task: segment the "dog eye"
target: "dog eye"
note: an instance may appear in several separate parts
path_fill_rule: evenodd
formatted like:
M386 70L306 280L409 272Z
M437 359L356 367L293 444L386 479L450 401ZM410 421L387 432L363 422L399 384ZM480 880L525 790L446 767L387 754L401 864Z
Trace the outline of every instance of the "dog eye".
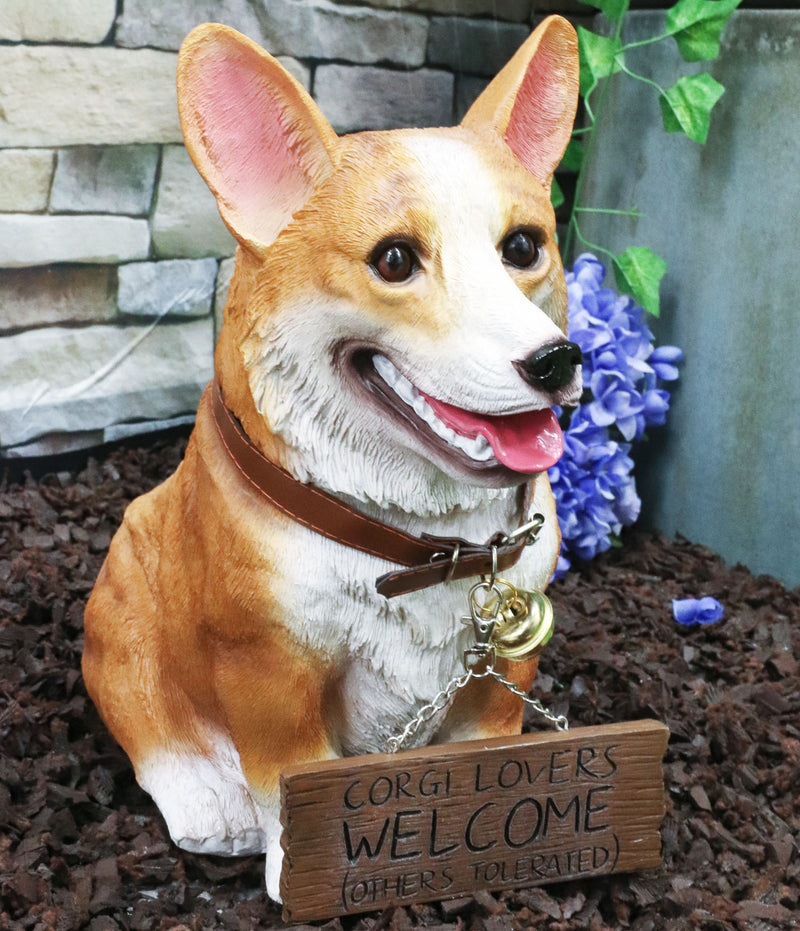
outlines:
M370 262L371 267L383 280L389 283L400 283L409 279L419 265L417 257L413 249L407 244L400 242L394 242L387 246L382 245L377 248Z
M503 260L508 264L518 268L530 268L538 264L541 259L543 252L542 248L532 233L522 230L517 230L509 235L502 243L501 251Z

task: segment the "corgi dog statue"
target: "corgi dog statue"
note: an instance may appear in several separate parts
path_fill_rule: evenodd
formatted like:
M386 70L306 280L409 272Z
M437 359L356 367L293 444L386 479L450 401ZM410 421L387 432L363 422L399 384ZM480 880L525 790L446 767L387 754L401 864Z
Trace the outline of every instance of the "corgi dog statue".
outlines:
M86 608L83 671L88 692L162 813L174 842L188 850L218 854L266 853L267 892L278 900L280 868L279 774L288 765L380 751L459 670L471 633L461 622L472 585L496 570L513 585L542 591L554 571L560 538L546 470L561 454L561 434L551 406L576 403L581 392L580 351L566 339L566 288L548 190L570 136L577 102L578 58L574 29L554 15L542 22L454 128L336 134L305 90L265 51L227 26L209 23L196 28L182 45L178 70L179 108L187 148L239 246L215 357L215 378L202 397L183 463L167 481L129 505ZM523 702L494 681L470 681L443 712L416 730L414 745L520 733ZM495 667L527 691L535 675L536 657ZM541 524L530 546L513 531Z

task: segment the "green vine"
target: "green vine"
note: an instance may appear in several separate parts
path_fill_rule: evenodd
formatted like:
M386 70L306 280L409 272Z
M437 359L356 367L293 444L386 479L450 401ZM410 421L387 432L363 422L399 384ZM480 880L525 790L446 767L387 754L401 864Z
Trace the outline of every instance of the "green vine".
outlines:
M610 35L602 35L578 26L580 60L580 89L585 119L584 125L576 128L562 163L562 168L576 173L576 186L562 251L569 258L577 245L607 257L613 268L618 288L631 296L651 314L659 316L659 284L667 269L667 263L646 246L633 246L618 254L588 240L581 230L580 219L583 214L600 214L638 218L643 215L634 209L624 210L582 206L582 198L586 171L596 144L596 130L609 85L608 77L621 73L652 88L658 95L664 130L669 133L680 132L702 145L707 138L712 110L724 92L724 87L706 72L683 76L669 89L631 69L626 62L626 52L660 42L674 40L685 62L712 61L719 55L722 30L742 0L680 0L667 11L665 31L661 34L626 44L623 40L625 21L632 0L584 0L603 13L611 25ZM553 203L558 208L564 201L563 192L554 182Z

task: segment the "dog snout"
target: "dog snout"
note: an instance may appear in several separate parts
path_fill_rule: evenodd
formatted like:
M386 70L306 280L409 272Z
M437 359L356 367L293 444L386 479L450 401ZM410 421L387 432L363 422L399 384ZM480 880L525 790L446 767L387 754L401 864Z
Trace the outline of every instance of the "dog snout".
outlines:
M568 385L574 376L575 370L582 362L582 354L580 348L573 342L563 341L540 348L524 359L514 361L514 365L520 375L530 386L548 393L552 393Z

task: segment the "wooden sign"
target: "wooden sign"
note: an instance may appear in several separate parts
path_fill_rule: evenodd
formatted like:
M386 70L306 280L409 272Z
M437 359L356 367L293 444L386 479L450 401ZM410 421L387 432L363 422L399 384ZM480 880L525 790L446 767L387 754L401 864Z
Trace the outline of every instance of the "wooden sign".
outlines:
M281 884L285 921L305 921L472 893L479 889L516 888L575 878L656 866L661 863L660 825L665 811L661 762L670 732L656 721L640 721L552 733L434 746L400 753L358 757L292 768L281 776L284 863Z

